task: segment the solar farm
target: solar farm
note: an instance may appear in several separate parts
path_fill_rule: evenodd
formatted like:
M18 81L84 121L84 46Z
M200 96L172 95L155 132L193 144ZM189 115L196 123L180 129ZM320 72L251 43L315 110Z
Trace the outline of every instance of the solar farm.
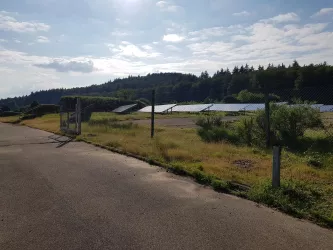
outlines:
M191 113L208 112L212 111L217 112L232 112L257 111L265 109L265 103L235 103L233 104L200 104L180 105L174 104L156 105L154 112L158 114L166 114L175 112L176 113ZM133 112L133 108L137 105L133 104L119 107L112 111L119 114ZM333 112L333 105L311 104L310 106L315 109L319 109L321 113L322 112ZM142 113L151 113L152 109L152 106L147 106L143 108L136 111ZM291 107L301 106L306 104L292 104ZM276 103L278 105L286 105L285 101L284 102Z

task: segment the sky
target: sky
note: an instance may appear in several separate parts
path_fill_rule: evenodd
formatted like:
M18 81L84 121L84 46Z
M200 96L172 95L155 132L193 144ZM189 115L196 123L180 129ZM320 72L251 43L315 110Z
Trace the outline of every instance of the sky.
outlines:
M256 66L283 63L289 66L295 58L300 64L321 63L325 61L329 64L333 64L333 2L329 0L269 0L132 0L22 0L8 1L0 1L0 98L27 95L34 91L55 88L68 88L103 83L111 79L126 77L130 75L143 75L160 72L177 72L199 74L206 69L210 75L222 68L232 68L237 65L247 64Z

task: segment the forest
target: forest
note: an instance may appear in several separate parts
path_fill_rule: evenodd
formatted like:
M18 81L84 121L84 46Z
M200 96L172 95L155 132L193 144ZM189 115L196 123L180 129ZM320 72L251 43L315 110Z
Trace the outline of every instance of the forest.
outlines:
M219 70L210 76L206 71L202 72L200 77L192 74L172 73L159 73L149 74L145 76L128 76L127 78L111 80L100 85L92 85L88 87L80 87L68 89L55 89L33 92L29 95L18 97L3 99L0 100L0 105L6 105L12 110L17 110L22 107L29 105L34 101L44 104L58 104L62 96L68 96L78 95L87 96L99 96L112 97L128 101L140 99L151 99L151 89L156 89L156 100L158 104L169 103L178 103L195 102L199 103L224 102L250 102L254 103L262 102L264 97L263 93L268 92L278 100L291 102L295 98L323 104L333 104L333 66L329 65L325 62L320 64L312 64L301 66L296 60L290 65L286 66L283 64L276 65L270 64L266 67L260 66L256 69L250 65L235 66L232 70L226 69Z

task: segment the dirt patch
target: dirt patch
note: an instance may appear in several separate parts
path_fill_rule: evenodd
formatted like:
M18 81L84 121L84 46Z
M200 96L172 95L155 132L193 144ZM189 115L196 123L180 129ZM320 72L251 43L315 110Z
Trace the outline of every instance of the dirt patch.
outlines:
M253 168L255 163L253 161L244 159L242 160L236 160L233 162L233 166L234 165L240 168L245 169L249 169Z

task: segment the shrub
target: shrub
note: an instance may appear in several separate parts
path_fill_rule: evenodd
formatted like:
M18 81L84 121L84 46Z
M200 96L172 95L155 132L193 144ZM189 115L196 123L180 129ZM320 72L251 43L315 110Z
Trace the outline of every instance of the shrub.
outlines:
M196 122L196 125L200 126L200 127L208 129L216 126L218 127L223 125L223 127L228 127L228 123L224 122L222 116L203 116L199 118L198 118Z
M21 120L26 120L33 119L37 117L35 114L26 114L28 115L24 115L24 116L19 119Z
M223 103L239 103L239 100L233 96L232 96L228 95L230 96L225 96L223 100Z
M221 117L208 116L199 118L196 124L200 126L198 130L198 134L205 142L216 142L227 141L233 143L243 143L249 146L253 145L261 147L265 145L266 137L266 122L265 111L261 110L256 112L254 116L245 118L236 123L227 123L222 121ZM277 144L284 145L291 148L294 147L301 148L300 144L304 139L304 134L307 129L318 128L323 127L319 111L313 108L309 105L304 105L295 107L284 105L278 105L272 104L270 111L271 114L270 119L271 126L270 139L273 144Z
M22 113L10 111L5 111L0 113L0 117L7 117L19 115Z
M202 127L198 129L198 134L204 141L209 142L220 142L224 141L226 142L237 143L239 142L239 138L235 132L229 129L222 127L212 127L207 129Z
M30 110L25 113L25 115L33 114L39 117L40 116L42 116L46 114L57 113L59 113L60 107L58 105L48 104L41 104Z
M250 118L245 118L239 121L237 128L237 133L240 138L241 141L249 146L253 144L253 139L255 132L254 133L255 127L255 122L253 118L252 117Z
M280 105L280 106L273 108L273 112L271 112L271 128L275 133L278 139L286 145L290 143L294 143L299 137L302 137L307 129L314 128L322 127L323 125L321 120L319 111L312 108L308 105L300 106L293 107L285 105Z
M237 96L237 98L240 102L245 103L259 103L264 101L264 94L260 93L254 93L250 92L247 90L241 90Z
M208 175L203 172L199 170L194 170L192 173L193 177L195 178L198 183L206 185L212 184L211 183L213 179L213 177L209 175Z

